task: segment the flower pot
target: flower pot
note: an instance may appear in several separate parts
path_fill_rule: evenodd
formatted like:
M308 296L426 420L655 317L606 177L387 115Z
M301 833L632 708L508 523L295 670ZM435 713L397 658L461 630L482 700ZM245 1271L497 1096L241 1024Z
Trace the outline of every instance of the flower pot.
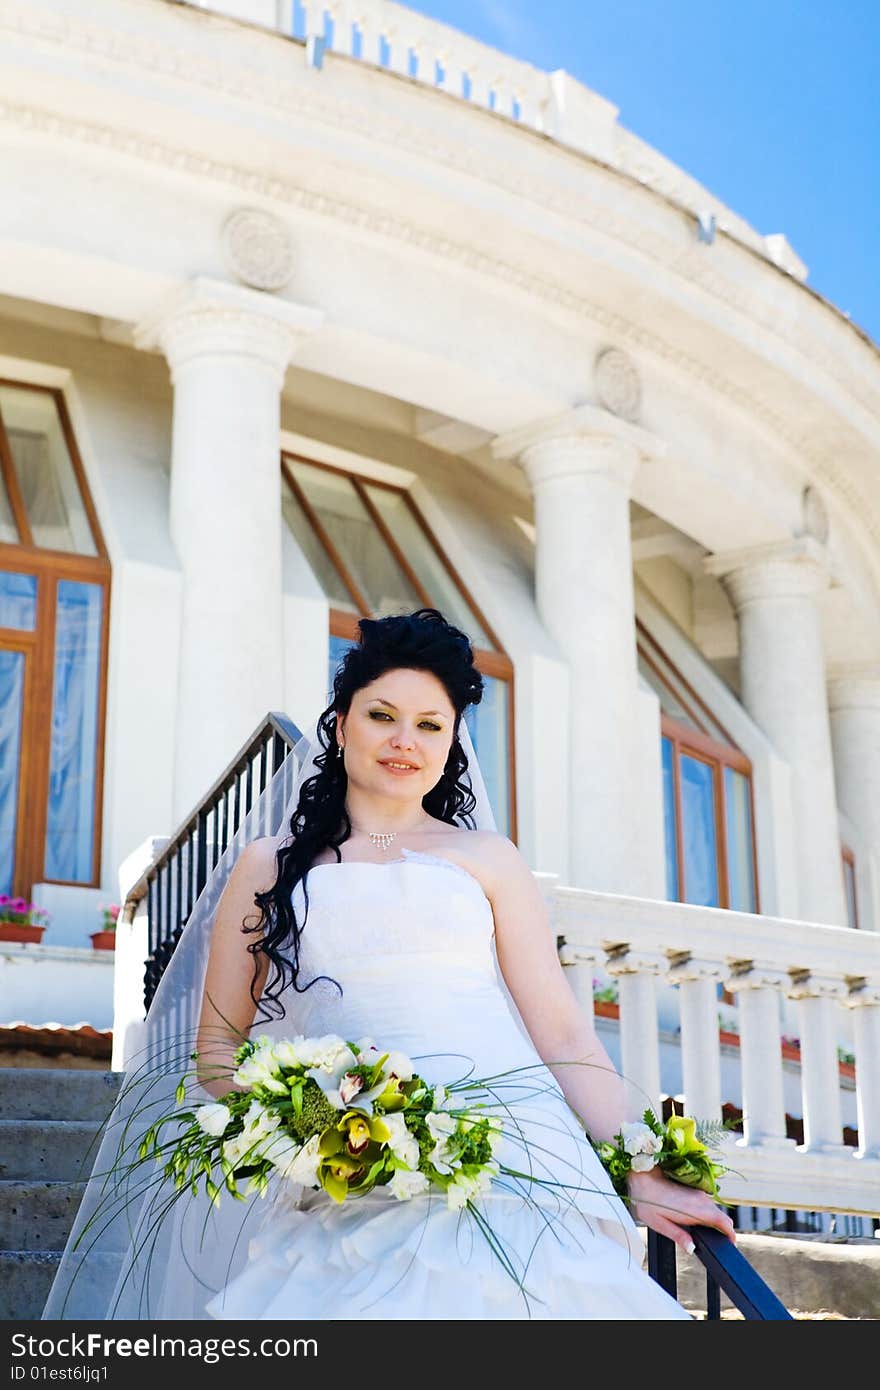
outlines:
M618 1002L594 999L594 1016L612 1019L619 1019L620 1015L620 1007Z
M4 922L0 922L0 940L22 943L39 943L46 928L44 925Z
M116 933L112 930L100 930L89 935L94 949L99 950L115 950Z

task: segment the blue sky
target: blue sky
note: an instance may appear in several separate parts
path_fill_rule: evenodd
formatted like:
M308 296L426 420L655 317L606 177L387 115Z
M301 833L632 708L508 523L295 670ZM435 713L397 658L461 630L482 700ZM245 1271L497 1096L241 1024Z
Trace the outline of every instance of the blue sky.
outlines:
M809 283L880 343L880 82L880 0L610 0L410 0L410 6L544 69L563 68L620 107L620 122L681 166L762 233L783 232L809 269Z

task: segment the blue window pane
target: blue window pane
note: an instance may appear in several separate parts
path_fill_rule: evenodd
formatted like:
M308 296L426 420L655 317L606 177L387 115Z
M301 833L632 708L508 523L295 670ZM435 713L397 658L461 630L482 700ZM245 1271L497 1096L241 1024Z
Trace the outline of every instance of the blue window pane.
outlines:
M329 641L328 688L328 705L333 695L333 683L335 675L347 650L357 644L350 639L330 635Z
M677 850L675 795L674 788L674 748L670 739L663 737L661 741L664 815L664 832L667 900L677 901L679 897L679 880Z
M45 874L48 879L89 883L93 876L93 833L94 829L98 707L100 675L102 590L98 585L59 580L57 601L55 662Z
M682 755L680 762L685 902L707 906L719 906L713 767L687 755Z
M35 575L21 574L13 572L0 571L0 627L25 631L34 631L36 626L37 588L37 580Z
M483 674L484 689L481 704L467 707L464 716L479 762L498 829L503 834L510 834L510 803L508 740L508 688L506 682Z
M752 827L749 779L742 774L725 766L724 775L726 818L726 835L729 883L729 904L731 908L749 912L756 911L755 875L753 858Z
M16 834L22 710L24 678L24 653L0 650L0 893L11 895L15 865L14 860Z

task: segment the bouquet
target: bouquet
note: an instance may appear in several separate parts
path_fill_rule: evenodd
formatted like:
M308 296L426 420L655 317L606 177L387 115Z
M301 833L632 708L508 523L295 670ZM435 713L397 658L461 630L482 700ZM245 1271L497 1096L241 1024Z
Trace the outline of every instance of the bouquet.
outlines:
M351 1043L336 1034L310 1039L301 1035L287 1040L249 1039L234 1054L233 1082L244 1089L228 1091L219 1101L173 1111L150 1125L139 1147L139 1157L159 1160L178 1193L188 1186L196 1196L201 1182L212 1203L219 1203L224 1189L236 1199L265 1195L273 1172L294 1183L322 1190L339 1203L386 1185L391 1196L404 1201L432 1188L444 1191L449 1208L461 1208L486 1191L501 1169L494 1156L502 1137L501 1121L479 1104L456 1104L456 1095L444 1086L433 1086L415 1073L410 1059L398 1051L381 1051L370 1038ZM175 1092L178 1105L186 1107L186 1076ZM184 1127L172 1139L164 1136L172 1120Z
M624 1123L612 1141L595 1144L595 1149L619 1195L627 1197L627 1181L630 1173L649 1171L656 1166L669 1178L705 1192L715 1198L719 1198L718 1179L729 1169L712 1158L709 1148L718 1142L723 1125L714 1123L700 1123L688 1116L673 1116L664 1124L647 1108L641 1122Z

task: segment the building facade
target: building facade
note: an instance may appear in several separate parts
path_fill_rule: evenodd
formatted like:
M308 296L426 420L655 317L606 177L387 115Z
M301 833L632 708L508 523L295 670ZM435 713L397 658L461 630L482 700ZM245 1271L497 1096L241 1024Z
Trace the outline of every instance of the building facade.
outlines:
M744 956L743 923L768 919L859 932L852 964L825 968L818 1004L871 988L880 920L880 362L875 344L806 284L806 269L782 234L763 235L619 124L615 107L562 72L542 73L394 4L177 3L157 0L0 0L2 198L0 228L0 892L42 905L53 918L40 946L5 946L1 1021L111 1024L101 1013L87 938L138 846L174 831L269 709L285 711L304 728L325 705L331 673L359 618L435 604L471 633L487 692L471 724L499 821L536 871L575 891L706 909L725 966L702 979L730 1023L741 997L726 978ZM878 999L869 1010L838 1010L836 1046L877 1033ZM814 964L777 971L789 1014L807 996L793 988Z

